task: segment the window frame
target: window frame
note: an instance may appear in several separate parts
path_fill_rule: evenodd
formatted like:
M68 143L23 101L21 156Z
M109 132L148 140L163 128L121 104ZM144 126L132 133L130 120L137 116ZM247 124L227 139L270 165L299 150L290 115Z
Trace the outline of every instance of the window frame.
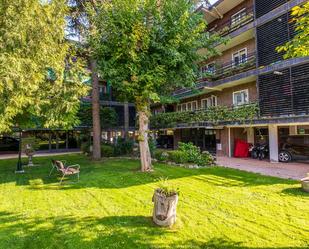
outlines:
M248 60L248 48L246 47L244 48L243 48L237 51L232 53L232 61L233 67L238 67L238 66L243 64L247 62ZM241 52L244 51L246 56L246 60L244 62L240 62L242 60L240 60L239 59L239 63L236 65L235 60L236 55L235 57L236 53L239 58L240 59L241 59Z
M216 95L212 95L208 97L201 100L202 109L206 109L210 107L213 107L218 106L218 97ZM211 102L211 105L208 105L209 101ZM204 101L206 102L206 106L204 105Z
M241 90L233 92L232 96L232 100L233 106L236 106L234 107L245 105L250 103L249 96L249 89L245 89ZM247 98L247 102L243 102L240 104L236 104L235 101L235 95L243 92L246 92Z
M235 13L236 14L231 15L231 20L230 18L231 23L231 27L233 25L236 25L240 23L243 17L244 17L248 14L246 12L247 8L245 6L244 8ZM245 12L245 15L241 17L241 18L236 21L233 22L233 19L234 21L236 16L242 14L240 13Z

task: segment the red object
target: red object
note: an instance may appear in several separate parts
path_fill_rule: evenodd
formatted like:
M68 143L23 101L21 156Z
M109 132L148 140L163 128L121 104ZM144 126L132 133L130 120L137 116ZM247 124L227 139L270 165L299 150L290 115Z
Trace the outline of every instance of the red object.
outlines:
M243 158L249 157L249 147L250 145L246 141L238 139L236 139L235 142L234 157Z

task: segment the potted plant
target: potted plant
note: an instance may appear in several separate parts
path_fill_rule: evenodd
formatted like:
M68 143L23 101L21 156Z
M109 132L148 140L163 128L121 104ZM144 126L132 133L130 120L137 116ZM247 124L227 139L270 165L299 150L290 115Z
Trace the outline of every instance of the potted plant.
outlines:
M176 210L178 202L179 191L170 185L167 179L161 179L159 186L154 192L153 199L154 204L153 215L153 220L157 225L166 227L168 226L172 226L176 221Z
M309 173L308 173L306 178L301 179L302 188L305 192L309 192Z
M33 157L38 149L39 149L39 140L34 137L27 137L22 139L22 150L28 157L28 165L26 166L34 166L33 161Z

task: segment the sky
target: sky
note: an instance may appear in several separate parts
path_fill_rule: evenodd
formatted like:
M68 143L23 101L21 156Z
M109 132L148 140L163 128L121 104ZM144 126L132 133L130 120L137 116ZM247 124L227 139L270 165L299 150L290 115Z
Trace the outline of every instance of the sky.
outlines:
M213 4L218 0L209 0L210 3Z

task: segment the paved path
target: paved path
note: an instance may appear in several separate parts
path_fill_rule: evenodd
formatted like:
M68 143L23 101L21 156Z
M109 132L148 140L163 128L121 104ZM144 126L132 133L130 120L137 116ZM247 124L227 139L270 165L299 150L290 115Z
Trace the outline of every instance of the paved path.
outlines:
M80 151L74 150L70 151L62 152L44 152L46 151L38 152L39 153L35 154L35 157L41 157L52 156L63 155L76 153L80 153ZM9 153L11 154L0 154L0 160L9 159L13 159L18 157L18 154L14 153ZM22 154L22 156L23 158L28 157L24 154Z
M250 172L259 173L263 175L273 176L281 178L299 180L305 177L309 171L309 163L298 163L294 162L290 163L271 163L267 161L262 161L256 160L249 158L235 158L221 157L217 157L217 161L218 165L222 165L224 167L238 169Z

